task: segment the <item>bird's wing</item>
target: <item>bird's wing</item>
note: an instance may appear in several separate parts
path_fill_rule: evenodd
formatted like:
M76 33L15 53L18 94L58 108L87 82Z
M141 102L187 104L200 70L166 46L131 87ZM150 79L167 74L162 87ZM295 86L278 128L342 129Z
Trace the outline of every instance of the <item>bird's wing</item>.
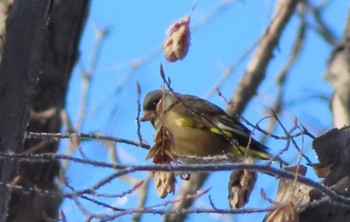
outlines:
M227 115L225 111L219 107L203 99L194 96L188 95L181 95L180 99L183 103L189 107L189 112L193 112L200 116L200 124L198 120L192 125L200 128L200 125L210 130L211 132L225 135L230 139L236 139L241 146L248 146L249 143L252 149L259 150L264 152L268 152L268 148L258 142L252 138L252 133L249 129L236 119L231 117Z
M182 95L180 98L181 102L188 106L188 111L193 112L194 110L195 115L198 115L202 118L200 118L207 127L216 127L222 130L231 132L235 135L240 135L240 136L249 138L251 134L250 130L237 120L228 116L223 109L203 99L194 96L188 95Z

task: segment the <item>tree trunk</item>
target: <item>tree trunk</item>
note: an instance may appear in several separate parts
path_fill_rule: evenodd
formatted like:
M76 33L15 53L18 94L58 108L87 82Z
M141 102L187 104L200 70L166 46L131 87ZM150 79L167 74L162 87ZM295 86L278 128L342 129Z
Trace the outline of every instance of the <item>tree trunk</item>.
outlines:
M44 0L16 0L11 8L7 23L6 40L0 70L0 151L4 153L24 153L31 154L57 152L57 141L49 139L39 140L30 139L24 141L25 131L50 132L59 132L61 125L59 113L64 108L68 79L78 56L78 45L88 6L88 0L54 0L50 1ZM43 195L33 189L57 191L57 186L54 181L59 171L59 163L55 160L48 162L35 162L28 160L0 159L1 172L0 176L1 182L0 221L47 221L58 217L58 208L62 200L58 191L56 195Z

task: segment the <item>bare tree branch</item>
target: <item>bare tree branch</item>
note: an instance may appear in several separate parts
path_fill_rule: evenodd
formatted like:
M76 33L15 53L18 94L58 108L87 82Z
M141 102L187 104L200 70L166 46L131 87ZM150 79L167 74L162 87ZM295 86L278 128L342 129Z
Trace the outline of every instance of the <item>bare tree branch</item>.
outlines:
M229 115L234 116L237 114L241 114L250 100L256 93L258 87L264 78L267 67L273 55L273 52L277 45L280 37L283 31L291 17L297 5L298 1L294 0L281 0L276 3L276 10L273 18L271 23L267 29L257 48L254 53L252 58L247 66L245 73L234 93L232 98L232 102L234 105L234 109L232 108L233 106L229 106L226 110Z

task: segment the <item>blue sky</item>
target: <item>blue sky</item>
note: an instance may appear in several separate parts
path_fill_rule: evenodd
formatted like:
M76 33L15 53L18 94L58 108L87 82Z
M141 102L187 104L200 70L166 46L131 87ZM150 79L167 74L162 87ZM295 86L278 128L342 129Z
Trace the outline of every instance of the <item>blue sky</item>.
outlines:
M141 83L142 97L149 91L160 88L162 81L159 75L159 63L163 64L165 72L172 80L172 86L176 91L201 97L206 95L221 77L226 69L233 64L257 41L270 21L274 9L275 1L271 0L219 1L199 0L191 18L192 33L190 50L186 58L180 62L172 63L165 62L160 49L168 26L191 12L194 1L179 1L163 0L141 1L132 0L126 1L106 0L102 1L92 0L90 12L80 45L80 58L71 79L67 101L67 110L74 124L77 118L82 90L82 70L88 69L99 29L108 28L108 34L104 41L94 70L88 106L82 132L99 132L113 136L137 141L136 128L137 102L136 82ZM323 77L326 70L326 62L332 47L324 42L314 31L308 31L300 57L290 71L285 90L285 108L280 117L283 123L287 128L292 126L295 117L317 135L333 127L328 101L314 98L321 95L330 98L332 89ZM287 59L292 47L292 42L295 37L298 18L294 16L285 31L268 69L266 78L253 99L242 115L254 124L264 117L276 97L276 75ZM110 175L112 171L72 163L67 175L68 182L77 189L86 188L105 176ZM323 16L338 38L342 35L349 6L345 1L333 1ZM213 173L203 188L212 187L210 194L217 207L228 208L227 189L228 173ZM122 164L151 164L150 160L145 162L146 150L117 143L116 148ZM269 204L260 197L259 191L262 187L273 199L276 179L266 176L261 176L248 206L258 208ZM235 70L220 88L225 97L229 99L237 85L251 56L251 53ZM106 162L110 161L105 148L98 142L82 143L82 148L87 156L92 159ZM69 221L82 221L84 217L71 200L66 200L61 208ZM103 188L103 192L119 193L131 188L130 184L121 180L116 180ZM117 207L136 207L137 193L112 201ZM190 215L191 221L200 221L204 218L208 221L231 221L234 216L202 215ZM142 125L142 135L151 145L154 131L148 122ZM316 157L311 147L311 141L306 138L303 144L301 138L297 141L303 146L311 159L316 162ZM268 139L267 144L274 153L285 146L285 142ZM263 216L254 214L236 216L234 221L252 221ZM159 203L163 201L157 197L151 184L148 205ZM225 109L226 103L218 96L214 94L207 99ZM207 195L195 203L197 207L210 207ZM290 152L284 155L285 160L295 161L296 152L292 147ZM93 211L106 213L106 210L89 203L82 202ZM161 221L161 217L156 215L145 215L143 221L150 219ZM131 175L143 180L147 173L136 173ZM63 141L60 151L64 153L68 144ZM126 216L116 221L129 221L131 217ZM227 5L220 10L215 10L225 1ZM312 17L308 15L308 22L314 24ZM133 68L136 63L142 64L138 69ZM279 127L275 133L283 134ZM314 176L310 169L307 176ZM256 134L255 138L260 139L261 134ZM316 5L322 1L313 0ZM263 121L262 126L266 126L267 122Z

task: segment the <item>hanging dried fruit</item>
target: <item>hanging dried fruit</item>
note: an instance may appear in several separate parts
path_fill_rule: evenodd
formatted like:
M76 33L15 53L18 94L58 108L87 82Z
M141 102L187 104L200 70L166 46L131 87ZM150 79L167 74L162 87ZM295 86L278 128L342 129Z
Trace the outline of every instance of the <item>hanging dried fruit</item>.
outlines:
M168 32L168 36L163 46L164 55L166 59L170 62L174 62L180 59L181 60L187 55L190 43L190 27L189 29L190 16L186 16L186 17L176 22L169 27Z

